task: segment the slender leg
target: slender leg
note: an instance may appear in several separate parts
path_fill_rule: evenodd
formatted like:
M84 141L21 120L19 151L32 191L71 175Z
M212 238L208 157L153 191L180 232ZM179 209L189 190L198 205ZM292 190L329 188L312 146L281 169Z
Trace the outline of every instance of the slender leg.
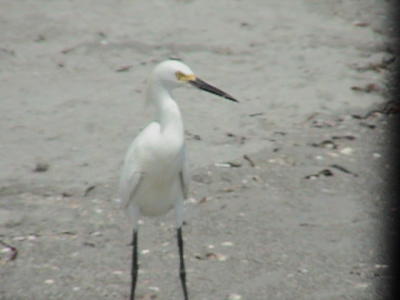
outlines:
M133 232L132 247L133 247L132 252L132 257L131 276L131 285L130 300L134 300L135 298L135 293L137 278L138 268L138 264L137 245L137 238L138 234L136 228Z
M180 261L180 278L182 286L184 297L185 300L188 300L188 293L186 283L186 276L184 260L184 255L183 251L184 245L183 247L182 231L182 227L179 227L177 230L177 239L179 251Z

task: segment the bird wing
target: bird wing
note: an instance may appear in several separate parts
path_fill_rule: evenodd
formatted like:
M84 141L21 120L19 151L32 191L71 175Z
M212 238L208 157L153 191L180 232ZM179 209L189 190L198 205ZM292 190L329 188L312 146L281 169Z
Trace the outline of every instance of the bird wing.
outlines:
M157 132L159 129L159 124L152 122L141 131L132 143L129 148L126 154L123 164L121 173L119 191L122 205L125 209L127 207L137 191L144 176L144 175L139 165L140 160L139 158L139 154L143 140L148 136L151 136L153 131Z
M132 167L131 170L127 170L127 167L124 167L120 181L120 185L119 190L123 208L127 208L130 202L133 198L135 194L138 189L143 177L143 174Z
M127 152L122 166L120 180L119 191L121 202L123 208L127 208L130 202L133 198L139 186L139 184L143 176L138 165L137 160L138 145L140 141L141 136L145 130L143 130L132 143L129 148Z
M182 157L183 161L182 164L182 168L179 173L181 187L184 199L187 199L188 197L189 185L188 170L186 154L186 145L184 145L184 146L182 149Z

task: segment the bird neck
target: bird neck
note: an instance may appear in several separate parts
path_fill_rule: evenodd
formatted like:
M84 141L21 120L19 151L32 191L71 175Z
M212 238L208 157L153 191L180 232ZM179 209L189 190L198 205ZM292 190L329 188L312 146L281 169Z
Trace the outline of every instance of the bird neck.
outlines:
M179 137L183 139L183 124L180 110L177 104L171 95L169 91L156 82L150 82L148 87L147 94L148 101L152 102L155 106L156 110L156 114L155 119L160 125L162 134L171 134Z

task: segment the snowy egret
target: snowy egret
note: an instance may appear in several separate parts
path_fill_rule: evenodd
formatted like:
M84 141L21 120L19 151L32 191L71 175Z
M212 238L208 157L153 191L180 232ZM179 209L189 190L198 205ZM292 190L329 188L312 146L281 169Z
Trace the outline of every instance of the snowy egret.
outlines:
M183 202L188 193L188 178L186 164L183 124L179 108L171 94L172 90L188 83L202 90L215 94L231 101L238 102L233 97L196 77L188 66L177 60L167 60L157 65L149 77L147 89L147 100L156 107L156 119L141 131L129 148L124 161L120 181L120 197L124 208L130 217L133 224L132 246L131 287L130 299L134 300L137 279L138 265L138 220L140 216L158 216L167 213L170 209L175 208L176 217L177 239L179 254L180 270L179 274L185 300L188 300L184 259L182 234L183 214Z

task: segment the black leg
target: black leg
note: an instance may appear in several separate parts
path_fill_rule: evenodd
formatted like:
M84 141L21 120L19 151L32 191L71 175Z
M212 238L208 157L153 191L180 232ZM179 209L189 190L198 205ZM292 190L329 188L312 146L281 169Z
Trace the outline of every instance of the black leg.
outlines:
M137 230L133 230L132 249L132 257L131 276L131 285L130 300L134 300L135 298L135 293L137 278L138 269L138 265L137 244Z
M188 300L188 293L186 285L186 276L184 260L184 255L183 250L184 246L183 245L182 233L182 229L180 226L177 230L177 239L179 251L180 261L180 278L182 286L184 297L185 300Z

